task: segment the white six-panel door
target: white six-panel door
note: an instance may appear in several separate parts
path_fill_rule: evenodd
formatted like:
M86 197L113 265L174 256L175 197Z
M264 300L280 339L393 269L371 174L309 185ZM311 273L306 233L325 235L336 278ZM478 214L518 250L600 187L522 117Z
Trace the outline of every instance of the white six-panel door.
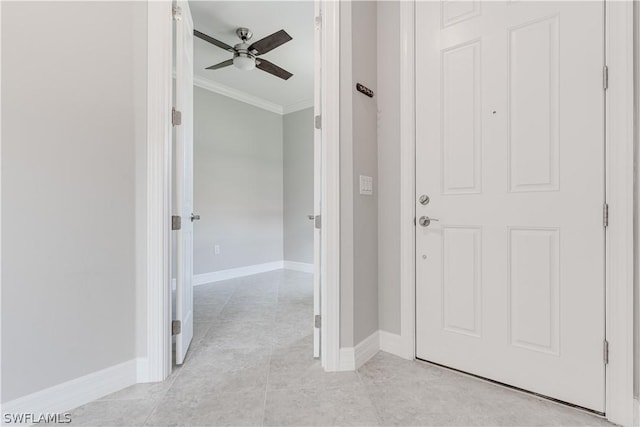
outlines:
M605 230L603 226L604 181L603 2L531 2L514 0L501 2L416 2L416 217L438 218L427 226L416 225L416 357L602 412L605 408L605 368L602 349L605 336ZM430 197L426 205L418 201L421 194Z
M176 20L176 70L175 109L181 112L182 123L175 128L176 136L175 162L176 208L178 213L181 217L181 229L176 232L177 243L176 248L177 261L176 284L176 309L175 318L181 322L181 332L176 335L176 343L175 360L176 364L182 364L187 352L193 336L193 287L192 283L193 273L193 192L193 22L187 1L177 1L176 5L179 9L179 14Z

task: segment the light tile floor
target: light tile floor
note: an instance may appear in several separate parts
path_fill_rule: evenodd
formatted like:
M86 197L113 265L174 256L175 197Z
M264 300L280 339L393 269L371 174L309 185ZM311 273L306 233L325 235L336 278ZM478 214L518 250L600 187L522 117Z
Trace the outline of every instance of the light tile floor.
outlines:
M167 382L152 384L138 384L72 411L72 425L111 426L206 426L221 425L244 426L357 426L383 425L476 426L564 426L609 425L605 420L590 414L420 362L409 361L381 352L356 372L324 373L318 362L312 358L312 275L291 271L275 271L267 273L196 287L194 338L184 366L175 368Z

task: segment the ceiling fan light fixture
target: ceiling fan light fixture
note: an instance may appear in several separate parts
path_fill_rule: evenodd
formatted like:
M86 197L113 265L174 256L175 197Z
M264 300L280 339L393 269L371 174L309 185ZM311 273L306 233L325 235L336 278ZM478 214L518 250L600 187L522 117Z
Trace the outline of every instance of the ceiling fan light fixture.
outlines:
M286 31L282 29L249 45L248 41L252 38L252 32L248 29L243 27L236 30L236 35L241 39L241 43L237 44L233 47L211 37L194 29L194 36L210 43L226 51L233 53L233 58L228 59L219 63L206 68L208 70L218 70L233 65L239 69L247 71L252 70L256 68L273 75L284 80L288 80L293 74L267 60L258 57L274 49L293 39Z
M248 56L238 55L233 58L233 63L236 68L247 71L252 70L254 69L256 65L255 63L255 59Z

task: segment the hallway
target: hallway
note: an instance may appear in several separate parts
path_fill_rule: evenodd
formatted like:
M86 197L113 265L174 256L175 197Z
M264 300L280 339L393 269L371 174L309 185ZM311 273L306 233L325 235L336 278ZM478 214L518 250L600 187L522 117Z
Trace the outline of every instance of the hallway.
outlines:
M195 287L195 308L194 339L184 367L176 367L165 383L138 384L72 411L72 425L110 426L281 425L358 425L541 426L552 425L577 426L610 425L603 419L580 411L423 363L409 361L381 352L356 372L323 373L319 361L312 359L312 279L311 274L281 270Z

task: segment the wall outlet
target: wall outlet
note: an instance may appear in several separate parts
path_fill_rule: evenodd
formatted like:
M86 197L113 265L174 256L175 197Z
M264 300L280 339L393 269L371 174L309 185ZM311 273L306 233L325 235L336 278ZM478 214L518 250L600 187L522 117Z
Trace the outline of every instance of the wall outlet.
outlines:
M219 245L215 245L214 248L214 253L215 255L219 255L220 253L220 247Z

